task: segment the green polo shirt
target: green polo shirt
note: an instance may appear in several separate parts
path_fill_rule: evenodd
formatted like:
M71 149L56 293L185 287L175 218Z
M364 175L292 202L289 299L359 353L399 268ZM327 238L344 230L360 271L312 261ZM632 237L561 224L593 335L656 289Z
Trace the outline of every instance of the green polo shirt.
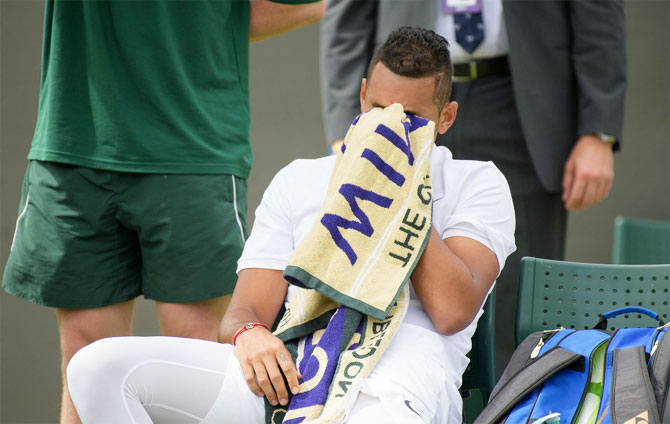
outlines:
M249 140L250 113L248 92L249 32L250 2L242 0L106 0L102 1L46 0L41 84L38 117L29 159L51 161L120 172L226 174L247 178L253 161ZM288 0L288 4L302 1Z

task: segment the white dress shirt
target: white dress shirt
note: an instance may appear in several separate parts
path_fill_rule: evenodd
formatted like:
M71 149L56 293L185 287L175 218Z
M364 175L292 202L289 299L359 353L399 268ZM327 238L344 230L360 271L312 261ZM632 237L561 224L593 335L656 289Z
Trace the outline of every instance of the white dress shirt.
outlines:
M443 36L449 41L451 58L453 63L465 63L475 59L491 58L505 55L509 52L508 42L503 15L503 6L501 0L481 0L481 9L484 26L484 38L482 42L471 55L460 46L456 40L454 24L454 18L452 14L444 12L442 3L448 0L434 0L438 2L434 31Z

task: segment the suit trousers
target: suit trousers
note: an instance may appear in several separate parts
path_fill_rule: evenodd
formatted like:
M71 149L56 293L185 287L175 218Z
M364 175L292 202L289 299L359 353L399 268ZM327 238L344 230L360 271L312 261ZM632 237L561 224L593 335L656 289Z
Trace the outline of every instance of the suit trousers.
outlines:
M466 159L492 161L507 178L513 198L516 220L515 240L517 249L507 260L505 266L496 283L496 353L497 377L501 374L515 348L514 335L520 260L524 256L563 260L567 216L560 193L547 192L539 180L526 144L514 96L511 75L494 75L467 82L454 83L451 99L459 103L456 121L448 131L437 138L437 144L448 147L456 159Z

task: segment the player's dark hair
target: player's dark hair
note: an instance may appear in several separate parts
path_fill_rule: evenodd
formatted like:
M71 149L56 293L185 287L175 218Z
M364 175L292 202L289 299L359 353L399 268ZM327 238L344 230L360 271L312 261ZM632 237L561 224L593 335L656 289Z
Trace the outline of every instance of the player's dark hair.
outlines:
M380 62L395 74L406 77L419 78L430 76L435 76L435 87L433 101L440 111L448 101L451 93L452 67L447 40L433 31L428 29L409 27L400 27L391 32L387 39L374 54L367 69L367 79L369 80L376 65Z

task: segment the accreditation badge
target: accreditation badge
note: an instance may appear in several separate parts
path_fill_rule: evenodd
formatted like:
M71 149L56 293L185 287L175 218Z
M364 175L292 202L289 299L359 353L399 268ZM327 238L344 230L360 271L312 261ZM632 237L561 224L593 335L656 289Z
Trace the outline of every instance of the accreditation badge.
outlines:
M482 0L440 0L442 7L443 12L449 14L477 13L482 11L481 4Z

